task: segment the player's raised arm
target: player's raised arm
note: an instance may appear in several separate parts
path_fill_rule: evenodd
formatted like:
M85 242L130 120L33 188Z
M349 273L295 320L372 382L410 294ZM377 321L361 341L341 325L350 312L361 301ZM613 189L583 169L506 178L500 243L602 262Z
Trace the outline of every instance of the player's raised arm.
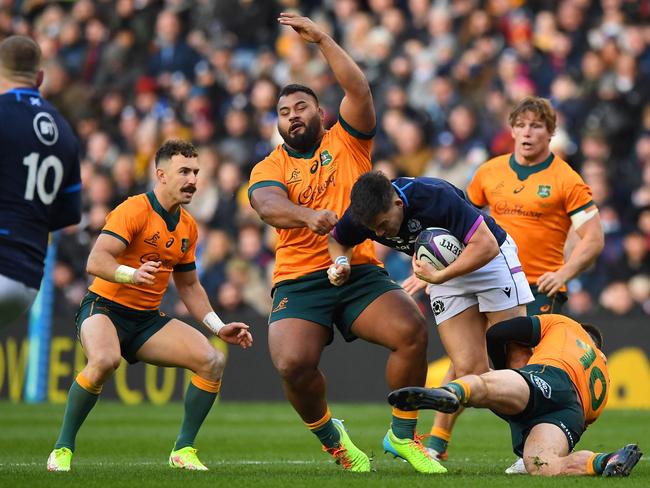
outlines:
M117 257L125 251L126 245L123 241L109 234L102 233L98 238L89 255L86 270L90 274L111 282L118 283L127 283L141 285L152 285L155 279L155 275L158 271L161 263L158 261L148 261L144 263L137 269L129 266L122 265L117 261Z
M371 92L367 79L359 67L349 55L320 27L310 19L294 13L280 13L279 22L283 25L291 26L305 41L317 44L323 54L345 94L340 106L340 115L352 128L364 133L370 133L375 129L376 117Z
M316 210L303 206L297 205L288 199L285 191L276 187L269 186L257 188L251 193L251 204L265 223L281 229L307 227L317 235L326 235L336 224L338 219L335 213L326 209Z
M252 336L248 330L249 326L240 322L235 322L224 324L211 306L207 295L198 278L197 271L194 269L189 271L175 271L173 275L177 290L181 299L189 311L197 321L201 321L208 329L225 342L232 344L238 345L245 349L251 346L253 342Z

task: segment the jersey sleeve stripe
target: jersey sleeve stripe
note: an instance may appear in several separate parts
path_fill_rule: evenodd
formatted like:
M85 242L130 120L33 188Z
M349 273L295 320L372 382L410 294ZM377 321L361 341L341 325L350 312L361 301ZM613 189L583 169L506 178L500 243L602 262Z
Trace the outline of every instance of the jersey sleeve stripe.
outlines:
M106 234L114 237L120 240L126 245L128 246L130 242L123 237L116 233L109 230L105 230L105 229L101 231L102 234Z
M74 184L62 190L62 193L72 193L79 192L81 189L81 182Z
M265 187L274 186L278 187L282 189L288 193L288 189L286 185L280 182L272 180L266 180L255 183L249 187L248 191L248 195L249 201L251 200L252 192L256 189Z
M484 219L483 215L479 215L479 216L466 235L463 240L464 244L467 244L478 228L480 224L484 221Z
M193 262L189 263L177 264L173 269L174 272L187 272L192 271L196 269L196 265L195 262Z
M371 133L364 133L355 129L351 126L342 118L340 113L338 119L340 123L344 130L357 139L361 139L365 140L372 139L375 135L376 131L376 127L372 129Z
M579 212L588 208L593 205L595 205L596 204L592 200L587 203L569 212L568 211L568 216L570 216L570 217Z

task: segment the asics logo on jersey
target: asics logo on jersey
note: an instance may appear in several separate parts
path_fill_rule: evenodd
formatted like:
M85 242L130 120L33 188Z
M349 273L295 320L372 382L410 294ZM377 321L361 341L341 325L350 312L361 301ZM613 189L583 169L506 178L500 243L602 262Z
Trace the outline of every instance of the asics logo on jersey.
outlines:
M516 188L512 191L514 192L512 193L517 194L521 192L525 187L525 185L520 186L522 187Z
M169 248L173 245L174 241L174 237L172 237L165 243L165 247L168 248Z
M144 239L145 243L154 247L157 247L157 241L159 240L160 236L160 232L157 231L157 232L152 235L151 237Z
M58 127L52 115L46 112L38 112L33 120L33 128L38 139L42 143L47 146L52 146L57 142L59 135Z

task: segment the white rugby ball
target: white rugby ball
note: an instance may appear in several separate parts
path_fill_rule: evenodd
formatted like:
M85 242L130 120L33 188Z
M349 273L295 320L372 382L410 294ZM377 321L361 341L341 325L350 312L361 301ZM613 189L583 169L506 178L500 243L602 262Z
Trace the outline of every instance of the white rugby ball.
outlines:
M453 235L447 229L435 227L431 227L422 231L418 236L415 243L415 251L416 259L430 263L438 270L442 270L448 266L458 258L464 249L464 245Z

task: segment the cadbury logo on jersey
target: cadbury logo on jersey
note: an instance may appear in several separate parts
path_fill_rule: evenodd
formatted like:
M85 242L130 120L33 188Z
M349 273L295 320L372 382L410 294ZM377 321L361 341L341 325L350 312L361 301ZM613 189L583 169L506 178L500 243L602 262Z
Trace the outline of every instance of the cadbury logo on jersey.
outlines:
M335 186L335 175L331 174L323 183L313 186L310 185L298 195L298 203L301 205L305 205L311 202L315 198L323 193L328 189L330 185Z

